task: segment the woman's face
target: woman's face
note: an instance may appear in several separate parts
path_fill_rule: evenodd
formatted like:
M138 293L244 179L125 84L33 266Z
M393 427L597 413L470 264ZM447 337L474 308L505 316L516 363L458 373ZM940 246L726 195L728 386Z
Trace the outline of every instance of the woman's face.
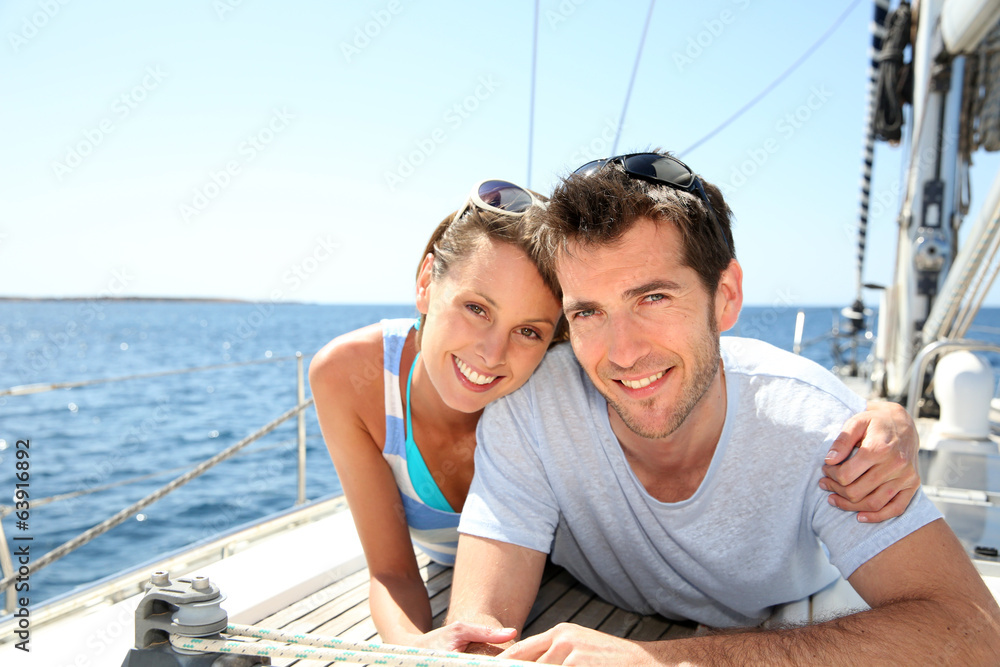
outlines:
M421 359L435 388L449 407L468 413L480 411L488 403L513 391L525 383L540 362L554 334L561 312L561 306L543 281L536 267L523 251L510 244L484 239L473 253L450 267L446 275L438 279L431 278L433 256L426 257L417 281L417 307L426 316L421 341Z

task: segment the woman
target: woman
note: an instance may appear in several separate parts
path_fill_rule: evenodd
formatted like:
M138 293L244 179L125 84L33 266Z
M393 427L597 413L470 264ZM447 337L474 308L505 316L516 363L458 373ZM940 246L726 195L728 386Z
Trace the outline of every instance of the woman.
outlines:
M472 480L476 425L486 404L511 392L526 382L556 335L562 319L556 277L542 274L532 260L525 216L541 197L507 181L486 181L478 185L460 209L437 227L427 246L417 275L416 300L420 320L387 320L338 337L318 352L310 367L310 381L320 425L355 520L371 574L370 601L372 616L383 642L460 650L469 642L501 643L514 638L514 629L497 630L456 623L431 632L430 605L413 550L414 543L438 563L453 565L457 536L457 522ZM905 477L915 486L912 468L900 473L900 453L883 442L873 460L881 465L863 464L868 479L846 492L834 480L825 480L828 489L846 496L877 496L876 510L888 505ZM867 427L869 436L880 429L892 434L909 423L897 413L865 413L846 425L841 451L832 463L846 456ZM835 503L846 509L866 508L840 499ZM381 365L384 381L370 379ZM894 479L890 495L882 483Z

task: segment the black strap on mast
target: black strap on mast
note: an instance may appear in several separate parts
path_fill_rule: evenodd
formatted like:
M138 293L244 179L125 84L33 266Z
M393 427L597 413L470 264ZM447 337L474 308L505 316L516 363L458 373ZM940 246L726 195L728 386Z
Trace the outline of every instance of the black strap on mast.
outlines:
M889 0L876 0L871 28L872 38L865 140L863 156L860 202L858 216L858 242L856 272L856 299L852 309L863 317L863 270L866 242L875 139L893 142L900 141L903 119L902 106L906 93L901 84L901 74L904 48L909 43L910 9L908 2L902 2L889 19Z

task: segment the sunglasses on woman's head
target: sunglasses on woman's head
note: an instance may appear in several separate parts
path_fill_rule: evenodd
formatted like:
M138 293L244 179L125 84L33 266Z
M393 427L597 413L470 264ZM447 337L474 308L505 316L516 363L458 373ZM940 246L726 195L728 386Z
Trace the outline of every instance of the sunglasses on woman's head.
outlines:
M453 220L458 220L472 205L481 210L513 216L520 216L524 214L534 205L540 205L544 203L528 190L510 182L501 180L485 180L476 185L456 214Z
M592 175L610 163L617 163L621 165L628 176L641 179L656 184L665 185L675 189L690 193L696 193L705 204L718 232L732 256L732 248L718 219L700 180L687 165L674 157L655 153L636 153L595 160L587 163L575 170L573 174L586 177Z

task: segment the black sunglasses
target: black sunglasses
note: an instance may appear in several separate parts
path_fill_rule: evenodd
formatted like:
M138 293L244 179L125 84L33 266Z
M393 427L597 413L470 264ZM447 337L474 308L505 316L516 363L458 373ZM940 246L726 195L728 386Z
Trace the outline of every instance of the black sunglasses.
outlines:
M592 175L610 163L619 163L627 175L657 184L666 185L675 189L690 193L696 193L705 204L718 232L732 257L733 249L715 212L700 180L687 165L674 157L655 153L636 153L595 160L585 164L574 171L574 175L588 176Z

